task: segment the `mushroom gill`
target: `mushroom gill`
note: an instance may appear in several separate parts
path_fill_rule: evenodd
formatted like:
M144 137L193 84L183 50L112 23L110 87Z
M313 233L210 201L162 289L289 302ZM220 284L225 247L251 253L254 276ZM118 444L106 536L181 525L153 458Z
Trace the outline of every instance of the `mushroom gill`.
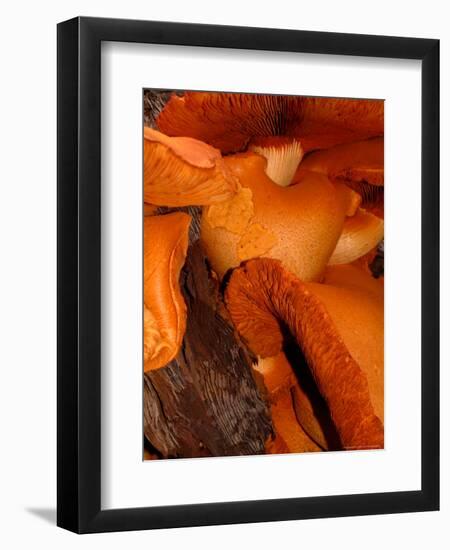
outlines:
M359 280L362 274L353 275L353 285L341 286L302 282L285 268L279 261L265 258L248 261L232 273L225 294L227 306L236 328L254 353L262 357L269 357L278 354L283 348L286 330L290 332L300 347L320 393L326 403L343 447L347 449L382 448L384 444L383 411L383 312L379 291L368 291Z
M302 107L302 121L292 132L301 142L305 152L320 149L326 149L339 144L348 143L384 135L384 100L337 98L305 97Z
M384 101L378 100L335 98L323 98L300 96L280 96L257 94L202 92L187 92L181 97L173 95L157 118L157 125L161 131L171 136L189 136L204 141L226 153L243 151L251 141L257 138L273 136L291 136L299 139L305 152L317 149L327 148L339 144L384 135Z
M304 280L313 280L320 277L339 239L346 217L354 213L359 202L359 196L344 185L331 183L324 175L311 172L297 185L284 188L275 184L265 173L266 159L254 153L248 152L224 158L227 166L240 182L241 188L236 195L229 200L204 208L201 223L201 240L213 269L221 279L230 268L236 267L244 260L260 256L281 259L288 269Z
M284 136L301 121L302 98L294 96L206 92L186 92L182 98L174 94L157 118L157 125L160 130L170 136L188 136L204 141L226 153L241 151L245 149L252 138L267 136Z
M169 214L144 217L144 371L149 371L163 367L177 355L184 335L186 324L186 306L179 287L179 276L186 257L188 242L188 235L191 216L181 212L176 212Z
M144 202L160 206L183 206L212 204L232 197L237 189L237 182L226 166L219 151L203 142L187 137L181 137L171 138L153 129L144 128Z

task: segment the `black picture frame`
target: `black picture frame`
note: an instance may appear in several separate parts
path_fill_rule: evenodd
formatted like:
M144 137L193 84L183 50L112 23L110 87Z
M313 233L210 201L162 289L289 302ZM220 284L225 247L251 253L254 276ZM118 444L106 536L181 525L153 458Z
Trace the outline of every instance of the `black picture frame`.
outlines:
M78 17L58 24L58 127L58 277L57 476L57 525L75 532L84 533L286 520L438 510L439 506L439 40L256 28ZM101 418L100 413L101 375L100 360L101 314L100 153L101 102L100 81L100 51L102 41L128 42L295 52L422 60L422 224L421 415L421 491L413 491L314 497L105 510L101 510Z

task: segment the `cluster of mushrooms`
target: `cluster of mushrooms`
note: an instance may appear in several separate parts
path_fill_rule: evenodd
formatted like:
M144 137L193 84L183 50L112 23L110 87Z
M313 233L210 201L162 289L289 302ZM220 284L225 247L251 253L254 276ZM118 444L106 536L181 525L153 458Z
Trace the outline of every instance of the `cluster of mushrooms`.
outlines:
M383 239L384 165L384 101L222 93L187 92L170 96L151 127L144 127L144 371L148 373L165 367L180 351L186 328L186 305L178 282L186 257L192 218L186 207L201 207L199 239L213 277L219 282L224 304L237 336L254 356L253 374L263 380L274 432L264 445L267 453L302 452L332 450L378 449L384 447L383 298L383 276L374 276L371 266ZM329 426L325 424L298 379L300 357L325 405Z

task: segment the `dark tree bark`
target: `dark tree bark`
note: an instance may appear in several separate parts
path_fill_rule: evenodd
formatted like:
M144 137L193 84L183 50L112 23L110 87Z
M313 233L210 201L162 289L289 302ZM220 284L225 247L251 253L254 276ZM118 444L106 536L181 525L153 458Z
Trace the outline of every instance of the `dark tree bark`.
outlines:
M187 259L180 278L180 284L186 302L188 313L186 332L181 350L177 357L166 367L144 374L144 433L154 448L164 457L226 456L264 453L266 440L272 433L270 414L265 401L258 391L251 369L252 358L235 333L221 301L217 281L212 277L199 243L195 242L189 248Z

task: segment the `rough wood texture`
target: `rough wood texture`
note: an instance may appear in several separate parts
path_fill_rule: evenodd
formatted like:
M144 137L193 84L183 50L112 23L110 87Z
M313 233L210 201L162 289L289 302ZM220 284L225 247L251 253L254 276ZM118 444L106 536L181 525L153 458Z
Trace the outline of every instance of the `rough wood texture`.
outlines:
M163 457L186 457L243 455L264 453L265 441L273 432L267 406L257 389L251 370L252 359L243 345L238 340L231 325L225 318L226 313L221 304L216 281L210 277L205 258L198 242L190 246L186 263L180 278L180 283L188 309L188 322L182 348L176 359L163 368L144 375L144 432L146 437Z

